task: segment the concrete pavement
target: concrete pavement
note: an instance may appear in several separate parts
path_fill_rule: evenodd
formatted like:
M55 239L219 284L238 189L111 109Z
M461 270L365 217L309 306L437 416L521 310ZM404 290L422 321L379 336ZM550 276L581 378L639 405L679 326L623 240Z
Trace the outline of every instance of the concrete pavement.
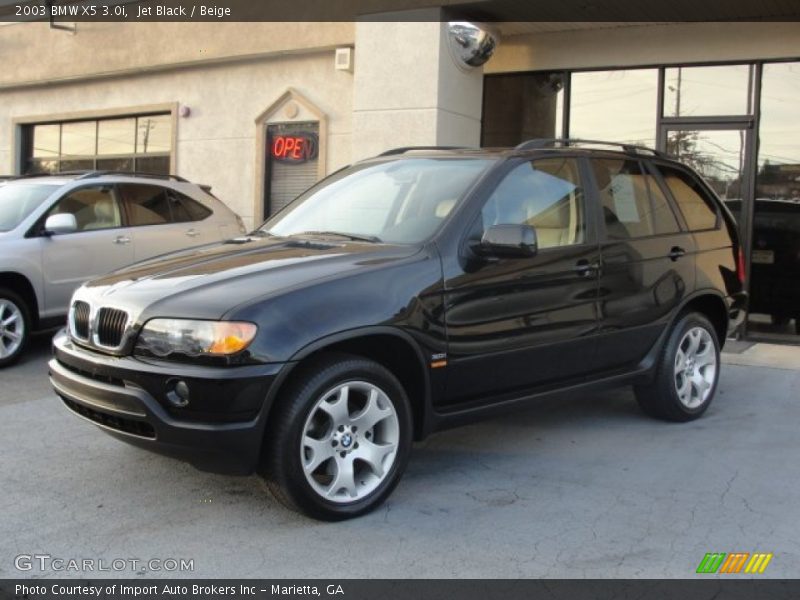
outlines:
M551 402L468 427L438 434L416 447L407 473L388 503L370 516L339 524L320 524L285 510L270 497L258 479L205 475L182 463L123 445L65 411L46 382L47 338L41 338L21 365L0 372L0 484L0 577L52 577L81 575L49 570L16 571L14 561L17 555L43 553L59 559L193 559L192 577L560 577L692 577L705 552L774 552L765 577L796 577L800 571L800 435L800 370L725 364L717 397L704 418L689 424L666 424L643 417L627 389ZM101 575L137 577L129 570Z

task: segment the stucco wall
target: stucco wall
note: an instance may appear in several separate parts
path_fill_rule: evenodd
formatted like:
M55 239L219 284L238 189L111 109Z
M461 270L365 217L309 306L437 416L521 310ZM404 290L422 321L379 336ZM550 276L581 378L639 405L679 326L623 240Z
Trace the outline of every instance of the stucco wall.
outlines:
M50 29L47 22L5 24L0 29L0 57L2 61L0 72L0 87L114 74L225 60L229 58L300 52L352 44L354 39L354 23L272 23L142 22L77 23L77 34Z

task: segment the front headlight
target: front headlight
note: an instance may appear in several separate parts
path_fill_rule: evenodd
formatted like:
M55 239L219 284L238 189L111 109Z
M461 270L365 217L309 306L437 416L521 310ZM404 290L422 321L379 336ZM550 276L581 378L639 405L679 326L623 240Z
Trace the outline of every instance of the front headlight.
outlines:
M139 334L136 349L146 351L158 357L165 357L175 353L191 357L204 356L225 356L234 354L243 350L251 343L257 332L257 325L248 322L212 321L158 318L148 321Z

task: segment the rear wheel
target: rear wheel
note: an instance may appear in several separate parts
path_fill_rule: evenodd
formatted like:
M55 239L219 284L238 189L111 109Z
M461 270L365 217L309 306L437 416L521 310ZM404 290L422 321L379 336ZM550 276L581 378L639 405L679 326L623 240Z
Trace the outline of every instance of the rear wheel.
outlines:
M660 357L657 374L652 384L634 388L640 406L648 415L661 419L673 421L688 421L698 418L706 411L714 396L719 376L720 356L716 330L704 315L694 312L683 315L675 324Z
M14 292L4 288L0 288L0 368L13 364L20 358L28 341L30 329L30 321L28 309L23 300Z
M408 400L402 386L392 373L373 361L350 355L331 355L304 369L282 396L269 430L262 472L273 494L288 507L318 519L339 520L361 515L374 509L391 493L405 469L411 445L411 416Z

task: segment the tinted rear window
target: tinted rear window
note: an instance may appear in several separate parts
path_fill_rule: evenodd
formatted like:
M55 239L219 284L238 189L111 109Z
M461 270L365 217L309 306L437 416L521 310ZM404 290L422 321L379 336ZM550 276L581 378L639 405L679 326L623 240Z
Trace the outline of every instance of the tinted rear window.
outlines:
M654 178L643 171L641 163L633 160L615 159L593 159L592 164L602 204L607 239L620 240L674 233L679 231L677 220L668 202Z
M211 215L212 211L198 202L188 197L173 190L170 193L172 213L175 222L184 222L199 221L204 219Z
M666 183L684 217L690 231L696 231L712 229L716 228L718 223L718 212L713 200L708 197L707 193L696 179L684 171L663 165L658 165Z
M118 186L129 217L130 225L135 226L154 225L170 223L172 219L170 209L170 204L167 189L158 186L135 184L122 184Z

